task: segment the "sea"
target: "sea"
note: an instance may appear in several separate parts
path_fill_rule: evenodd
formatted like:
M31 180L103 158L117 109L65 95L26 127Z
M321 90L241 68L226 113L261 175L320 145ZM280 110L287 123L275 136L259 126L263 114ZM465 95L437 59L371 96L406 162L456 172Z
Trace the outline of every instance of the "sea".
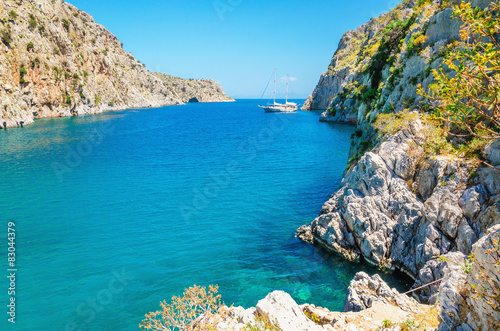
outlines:
M363 263L348 262L339 256L320 247L302 242L295 237L295 230L317 217L322 205L338 187L345 169L354 126L319 122L320 112L315 111L280 114L265 113L257 106L261 100L238 100L231 103L196 103L158 108L111 111L102 114L64 118L39 119L29 126L0 130L0 200L2 280L0 284L1 330L137 330L146 313L160 309L159 302L183 293L188 286L217 284L224 303L249 308L274 290L285 290L300 304L307 302L334 310L342 310L350 280L359 271L378 273L393 287L404 290L411 283L400 275L387 274ZM15 324L8 321L12 316L11 297L15 298ZM14 273L14 295L9 294L12 283Z

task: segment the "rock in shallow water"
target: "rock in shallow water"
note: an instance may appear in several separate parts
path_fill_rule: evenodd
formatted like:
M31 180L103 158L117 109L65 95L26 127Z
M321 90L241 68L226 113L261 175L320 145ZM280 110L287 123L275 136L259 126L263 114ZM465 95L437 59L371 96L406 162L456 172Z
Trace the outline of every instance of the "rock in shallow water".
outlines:
M354 311L355 312L370 308L377 301L390 305L394 305L405 311L415 313L420 312L420 305L415 299L411 298L404 294L399 293L396 289L392 289L382 280L378 274L370 276L364 272L358 272L353 279L350 284L344 307L344 312Z

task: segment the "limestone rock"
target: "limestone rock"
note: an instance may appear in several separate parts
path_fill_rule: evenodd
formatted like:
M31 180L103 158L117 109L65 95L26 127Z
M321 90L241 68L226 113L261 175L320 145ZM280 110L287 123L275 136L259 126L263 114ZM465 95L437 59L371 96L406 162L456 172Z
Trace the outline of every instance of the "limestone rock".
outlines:
M489 167L485 167L480 169L477 171L478 177L481 183L485 186L487 190L490 195L500 195L500 170L494 169Z
M473 247L472 252L474 259L471 270L467 276L467 288L475 287L479 293L484 294L484 298L478 297L474 295L470 295L466 298L469 309L467 323L474 330L500 330L500 302L497 298L492 300L494 304L489 303L486 298L498 296L498 292L500 288L500 257L499 253L500 231L500 223L489 229L488 233L477 242Z
M460 311L465 299L463 295L462 289L465 282L466 275L462 270L462 265L452 264L446 264L444 271L445 276L440 285L439 294L439 301L441 305L441 309L440 318L442 322L439 327L439 330L452 330L461 323L462 319Z
M500 257L497 252L500 239L500 223L490 228L486 234L473 245L472 252L474 260L467 274L463 271L469 269L464 267L465 263L448 266L445 270L445 278L441 284L439 295L442 311L440 317L442 322L437 330L496 330L500 329L500 313L497 300L496 306L487 300L488 296L495 296L500 286L500 271L497 262Z
M481 210L481 206L484 204L487 193L486 188L482 185L476 185L465 190L462 196L459 201L460 207L463 209L464 215L467 219L471 220L475 218Z
M476 225L478 225L480 233L485 234L489 228L495 225L500 224L500 195L497 195L490 198L488 205L482 213L478 216Z
M311 230L311 226L303 225L297 229L296 236L297 237L301 240L308 243L313 243L314 241L314 237Z
M117 37L95 22L90 15L63 1L26 1L4 0L0 6L0 17L7 17L10 11L15 11L18 17L0 21L0 31L11 37L0 40L0 128L31 124L35 118L69 116L99 113L103 111L136 107L141 108L181 104L189 96L198 98L204 101L230 101L218 84L208 80L192 81L172 77L167 82L147 70L132 54L125 52ZM176 89L186 88L186 93L180 96Z
M491 195L499 190L500 184L498 170L487 168L478 169L476 177L471 177L475 168L474 163L445 156L426 157L421 146L426 128L418 119L406 128L392 135L384 136L371 151L364 153L357 162L346 171L339 188L323 206L319 216L311 224L311 232L317 242L351 260L358 260L362 257L376 266L400 270L419 280L421 268L438 257L454 251L469 255L472 246L488 228L499 222L500 198ZM431 299L435 290L420 296L425 299Z
M174 96L178 98L183 102L228 102L235 101L231 97L227 96L221 86L213 80L201 79L196 80L194 79L184 79L160 73L153 73L156 77L160 78L164 86L168 89L173 92Z
M391 288L382 280L378 274L371 276L363 272L358 272L353 279L350 284L344 307L344 312L352 311L357 312L369 308L377 301L381 301L389 305L394 305L405 311L415 313L420 312L420 306L416 300L398 292L397 290Z
M288 293L281 291L274 291L258 302L256 308L257 312L269 314L270 321L277 321L280 328L284 331L295 331L318 330L323 330L323 328L307 318L299 306L291 297Z
M440 187L434 191L431 197L424 203L424 214L427 219L435 224L439 224L440 227L448 237L455 238L457 234L459 224L463 216L462 210L458 205L458 198L447 188Z

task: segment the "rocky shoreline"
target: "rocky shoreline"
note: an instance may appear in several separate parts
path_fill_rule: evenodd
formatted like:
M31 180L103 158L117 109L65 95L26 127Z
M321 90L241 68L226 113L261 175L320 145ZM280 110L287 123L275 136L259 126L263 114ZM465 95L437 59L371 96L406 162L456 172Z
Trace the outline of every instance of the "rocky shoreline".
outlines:
M415 92L419 83L425 90L433 81L431 70L441 66L445 52L458 37L462 21L452 17L453 7L461 1L421 1L405 0L393 10L344 35L326 72L321 76L318 84L303 106L303 110L318 109L325 110L319 121L356 124L357 128L352 140L349 163L339 188L323 206L319 216L309 225L300 226L296 236L308 243L316 243L352 261L363 260L381 269L402 271L415 280L412 295L418 302L383 285L377 278L358 273L349 288L343 314L305 304L301 309L316 325L304 327L304 322L297 321L294 329L280 326L284 330L328 329L333 330L403 330L418 329L457 330L500 330L500 312L495 304L500 288L499 260L500 214L500 140L492 141L483 148L481 157L486 163L466 157L465 153L455 154L429 147L442 143L434 125L425 118L425 100ZM382 314L388 320L404 316L396 321L374 320L358 314L372 309L372 315ZM379 114L383 114L388 118L383 129L374 127ZM491 1L470 0L472 7L486 8ZM421 322L418 310L427 316L433 316L432 321ZM394 49L386 48L391 37L395 42ZM269 309L271 320L280 316ZM292 320L298 313L288 312L287 317ZM384 58L379 64L371 58ZM389 292L395 296L388 300Z
M309 304L298 305L287 292L274 291L258 302L256 306L248 309L240 307L227 307L229 312L216 326L218 330L248 330L248 327L260 327L264 316L268 326L272 325L283 331L333 330L346 331L362 331L433 330L498 330L500 326L498 311L486 304L469 292L473 285L480 286L480 281L475 276L480 270L491 275L495 274L494 266L489 259L488 253L500 241L500 223L490 228L487 234L473 245L472 250L476 259L468 273L464 272L466 264L463 254L456 252L449 253L443 269L444 273L437 295L438 301L431 304L420 303L415 299L390 288L377 274L370 276L364 272L358 272L350 283L342 312L332 312L327 309Z

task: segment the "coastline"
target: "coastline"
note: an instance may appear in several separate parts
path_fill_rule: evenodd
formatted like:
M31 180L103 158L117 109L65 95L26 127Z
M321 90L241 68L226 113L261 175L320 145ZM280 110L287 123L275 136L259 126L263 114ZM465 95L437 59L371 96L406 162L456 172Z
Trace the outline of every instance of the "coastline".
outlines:
M99 111L91 112L78 113L74 114L68 111L55 115L50 114L46 116L36 117L26 119L26 121L16 121L16 125L8 124L4 127L3 123L0 123L0 129L6 129L10 128L23 127L32 124L34 124L37 119L50 118L61 118L81 116L88 115L95 115L110 111L117 111L135 109L150 109L166 107L171 106L179 106L189 104L188 102L168 102L163 104L146 106L129 106L131 105L123 106L107 106L99 107ZM237 100L233 99L231 100L209 101L200 101L195 103L217 103L234 102Z

